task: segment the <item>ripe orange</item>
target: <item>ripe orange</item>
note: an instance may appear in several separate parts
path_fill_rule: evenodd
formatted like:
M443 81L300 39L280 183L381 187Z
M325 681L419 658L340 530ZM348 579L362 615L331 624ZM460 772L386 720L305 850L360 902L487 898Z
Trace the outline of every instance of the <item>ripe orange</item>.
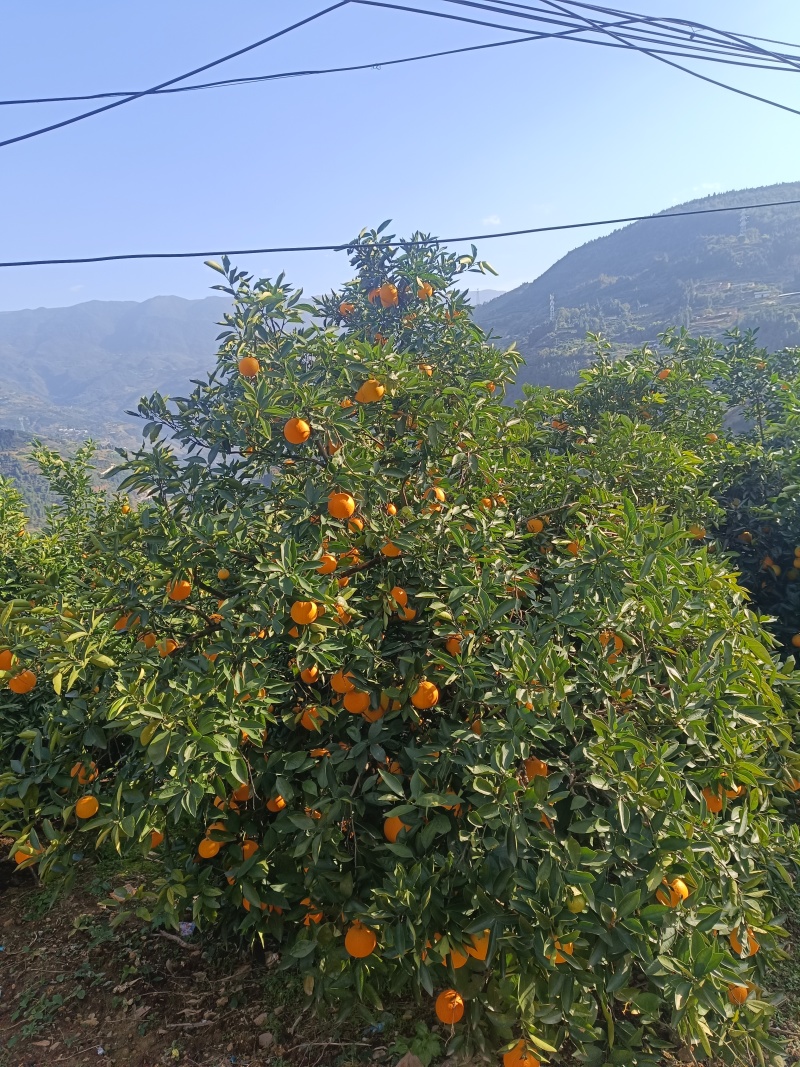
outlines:
M392 542L388 541L381 548L381 554L388 558L397 558L402 554L401 549Z
M297 445L301 444L308 440L311 434L311 428L307 421L297 417L288 420L285 425L283 431L284 437L290 444Z
M567 549L570 554L577 557L580 551L580 544L576 541L572 540L567 546Z
M433 366L428 364L420 363L417 368L429 377L431 377L433 373Z
M528 1050L523 1040L521 1039L514 1047L503 1055L503 1067L540 1067L540 1061L532 1052Z
M724 790L725 794L728 799L736 799L744 795L746 791L746 786L740 785L738 786L733 786Z
M421 283L417 289L417 297L422 300L428 300L432 295L434 290L431 284L426 282Z
M345 301L339 304L339 311L342 316L346 316L353 313L355 310L355 305L349 302Z
M406 607L408 600L408 594L402 587L394 586L390 591L390 596L402 607Z
M328 511L331 516L337 519L343 520L348 519L352 516L355 510L355 502L352 496L346 493L340 492L332 492L328 498Z
M391 816L384 821L383 832L388 841L395 843L400 832L404 830L407 832L411 827L407 824L403 823L399 816Z
M192 587L191 582L185 579L180 579L173 582L169 582L167 586L167 591L168 599L175 602L183 601L191 595Z
M97 779L98 775L96 764L93 761L88 764L88 768L83 762L78 762L71 768L70 775L73 778L77 777L79 784L83 785L88 784Z
M32 691L36 685L37 680L36 675L33 671L26 669L9 679L8 684L8 688L16 694L23 695Z
M260 363L255 357L247 356L239 360L238 367L239 373L246 378L254 377L260 372Z
M447 640L445 644L446 649L449 654L454 657L459 655L461 651L462 639L461 635L452 635Z
M273 813L277 813L286 808L287 804L284 798L279 794L277 794L268 800L266 806L269 811Z
M292 620L299 625L307 625L313 623L319 614L318 606L314 602L308 601L298 601L293 603L290 612Z
M158 650L160 658L165 658L177 649L178 645L176 641L172 638L168 638L158 644Z
M300 725L305 729L309 731L316 730L319 719L319 712L315 706L310 706L305 709L300 720Z
M207 859L214 858L220 851L222 847L222 843L217 841L212 840L206 837L202 840L198 846L198 855L203 859Z
M381 304L384 309L391 307L397 306L399 297L397 286L389 282L385 282L378 291L379 297Z
M411 702L417 709L422 710L428 709L436 705L439 699L439 691L435 684L423 678L411 697Z
M253 856L258 850L258 842L252 839L246 839L242 845L243 858L246 860Z
M352 535L363 531L364 527L364 520L357 516L352 518L348 522L348 530Z
M94 795L87 795L78 800L75 807L75 814L80 819L88 819L93 817L99 810L99 801Z
M793 647L800 648L800 634L795 634L791 639L791 643Z
M727 987L727 994L729 1002L736 1006L741 1006L747 999L750 991L748 986L736 983L730 983Z
M13 664L14 658L10 650L7 649L0 652L0 671L7 671L11 669Z
M717 434L712 432L706 435L706 441L710 443L717 443L719 439Z
M471 943L467 947L467 951L468 955L479 961L484 962L488 954L490 939L490 932L487 928L482 934L471 935Z
M129 513L131 509L129 504L128 503L124 503L121 507L121 511L124 515Z
M659 371L657 375L657 379L661 381L665 381L670 375L672 371L668 368L665 368Z
M570 942L563 945L558 939L554 939L554 945L555 953L549 957L553 959L556 965L566 962L566 957L574 954L574 944Z
M339 694L346 694L351 692L355 689L355 685L351 680L351 675L339 670L331 677L330 685L332 689Z
M689 532L693 539L698 540L704 540L706 536L706 530L701 524L692 524L689 528Z
M493 381L486 382L486 388L490 393L494 393L496 386Z
M249 801L252 795L249 784L245 783L236 788L232 793L232 797L236 802L243 803Z
M309 685L315 683L319 677L319 669L315 664L309 667L304 669L300 674L302 681Z
M464 1001L461 995L454 989L448 989L441 992L436 999L435 1008L436 1015L440 1022L446 1025L453 1025L461 1020L464 1014Z
M328 553L324 553L320 558L319 564L317 568L317 571L322 574L329 574L336 570L338 563L337 557L335 555Z
M383 398L385 391L385 386L375 379L369 379L360 386L355 395L355 401L365 404L379 401Z
M745 530L739 534L737 539L741 542L747 544L751 544L753 540L753 536L751 532Z
M524 767L529 781L538 776L548 777L549 773L549 769L546 763L536 757L530 757L525 760Z
M139 616L132 620L132 614L126 614L117 619L113 625L113 629L118 632L130 629L139 624L141 620Z
M712 791L710 787L706 787L701 791L707 807L710 812L715 814L720 812L723 806L723 802L719 790Z
M544 524L542 520L538 518L531 518L527 520L526 526L529 533L540 534L544 528Z
M230 572L227 568L223 567L217 571L217 576L220 581L226 581L230 576Z
M677 907L679 903L683 903L690 895L690 891L684 880L680 878L676 878L669 882L665 879L664 883L668 888L668 894L660 888L656 894L657 900L663 904L673 908Z
M157 639L155 634L149 632L142 635L138 640L143 643L146 649L151 649L155 646Z
M747 956L755 955L760 949L760 945L749 926L746 928L747 942ZM737 927L729 934L729 941L731 946L736 954L741 956L744 949L739 937L739 928Z
M389 516L393 517L397 515L397 507L391 502L386 505L386 512Z
M355 921L350 926L345 937L345 948L349 955L358 959L365 958L372 954L377 945L377 938L374 932L359 921Z
M152 830L150 836L150 848L153 849L157 848L164 840L164 834L160 831L156 830Z
M343 701L343 705L346 710L354 714L361 714L367 711L370 706L370 694L353 689L344 695Z
M477 719L472 722L470 726L470 730L477 736L481 736L483 732L483 725L481 720Z

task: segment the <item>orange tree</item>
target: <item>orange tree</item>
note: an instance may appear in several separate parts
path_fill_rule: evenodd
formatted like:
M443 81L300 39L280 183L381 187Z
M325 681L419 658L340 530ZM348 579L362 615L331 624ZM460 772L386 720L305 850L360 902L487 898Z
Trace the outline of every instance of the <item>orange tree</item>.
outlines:
M123 488L144 501L126 515L109 508L90 537L86 575L67 615L58 577L50 577L41 611L1 617L0 646L27 661L45 698L3 693L2 700L32 701L21 747L0 778L0 830L16 834L15 851L50 879L73 877L77 843L153 853L161 872L128 903L141 917L172 926L185 917L243 938L280 941L284 966L301 969L309 999L370 1013L392 996L431 997L457 1048L504 1049L507 1067L529 1067L568 1050L590 1064L658 1064L663 1049L680 1041L729 1061L754 1050L778 1051L765 1031L772 1007L763 989L764 962L779 950L770 877L783 874L799 836L783 827L776 804L800 765L791 751L795 711L790 686L728 565L691 532L693 461L683 445L638 439L641 470L657 448L680 468L671 487L655 477L639 492L633 468L617 481L610 469L615 450L638 435L630 418L602 434L582 433L586 462L563 444L565 417L544 415L550 396L513 411L501 402L519 357L493 349L473 323L455 280L480 265L421 237L409 247L373 230L350 247L356 280L312 308L279 280L256 280L222 262L220 288L233 298L215 368L188 398L143 400L147 447L123 459Z

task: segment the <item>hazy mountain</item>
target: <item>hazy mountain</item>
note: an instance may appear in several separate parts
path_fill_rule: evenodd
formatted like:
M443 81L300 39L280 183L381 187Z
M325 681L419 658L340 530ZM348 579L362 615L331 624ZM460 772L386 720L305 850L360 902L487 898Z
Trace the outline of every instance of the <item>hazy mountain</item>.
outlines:
M212 296L199 301L172 297L156 297L141 303L93 301L62 308L46 308L0 313L0 426L62 438L82 439L90 435L119 444L139 438L135 422L124 415L124 410L134 407L141 396L157 388L173 395L185 395L189 381L212 366L220 320L228 301Z
M573 250L537 278L475 309L477 321L509 342L514 339L527 359L519 380L542 384L571 384L592 353L585 340L587 332L602 333L620 350L654 340L669 326L686 325L696 332L719 336L732 327L758 327L761 342L771 348L800 345L800 205L753 210L745 217L738 211L635 223ZM800 181L715 195L672 208L667 211L800 199Z

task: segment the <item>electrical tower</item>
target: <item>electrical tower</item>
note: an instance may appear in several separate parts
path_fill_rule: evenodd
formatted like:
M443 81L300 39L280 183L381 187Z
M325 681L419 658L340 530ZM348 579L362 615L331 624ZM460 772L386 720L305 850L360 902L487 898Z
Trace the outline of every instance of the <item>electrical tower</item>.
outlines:
M554 323L555 319L555 295L550 293L549 298L549 321Z

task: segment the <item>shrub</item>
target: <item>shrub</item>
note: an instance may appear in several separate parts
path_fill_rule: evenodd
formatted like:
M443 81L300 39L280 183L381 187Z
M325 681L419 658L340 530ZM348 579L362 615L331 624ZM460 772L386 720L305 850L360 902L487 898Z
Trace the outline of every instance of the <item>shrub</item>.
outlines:
M696 463L679 434L677 445L619 413L586 429L580 466L560 427L542 425L543 398L513 411L501 402L519 357L495 350L471 322L463 295L450 288L476 257L450 257L428 238L408 249L373 231L350 248L358 278L314 308L280 280L255 280L224 263L215 265L236 305L226 320L216 367L191 395L169 404L157 394L139 405L149 446L124 458L122 490L142 501L128 516L111 506L91 521L85 577L70 586L75 608L63 612L62 577L49 578L41 608L4 614L0 639L40 675L35 695L10 698L31 710L22 749L0 778L0 832L13 832L46 879L72 878L76 843L153 853L162 862L159 879L130 902L140 916L173 927L182 918L253 941L274 936L314 1002L370 1014L388 997L458 991L444 1005L455 1021L452 1048L505 1049L522 1039L537 1057L565 1049L584 1062L656 1065L664 1048L681 1041L730 1062L756 1049L778 1050L765 1031L772 1009L761 985L781 934L768 881L799 843L775 808L800 769L791 750L796 713L777 694L790 685L729 564L692 531ZM622 441L639 459L617 479L612 464ZM652 478L639 493L642 472L672 469L673 481Z

